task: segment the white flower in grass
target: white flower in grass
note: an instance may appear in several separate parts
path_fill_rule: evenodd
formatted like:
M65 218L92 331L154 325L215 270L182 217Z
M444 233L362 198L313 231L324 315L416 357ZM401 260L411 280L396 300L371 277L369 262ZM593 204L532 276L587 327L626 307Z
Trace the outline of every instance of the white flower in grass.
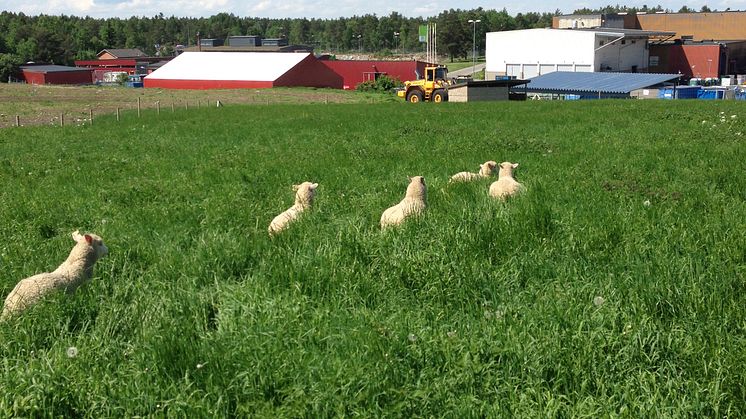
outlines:
M456 337L456 332L454 331L449 331L446 333L449 338L453 338Z
M644 206L648 207L652 205L650 200L645 200L643 203Z
M737 117L737 115L733 114L735 115L731 115L730 118L732 119L736 119Z
M76 347L72 346L67 349L66 353L69 358L73 358L77 357L78 353L78 349Z
M594 305L599 306L603 305L605 303L605 299L604 298L600 296L596 296L593 300Z
M408 336L408 340L411 342L415 342L417 340L417 336L414 334L409 334Z
M701 123L702 125L703 123L703 125L707 123L707 121L706 120L702 120Z
M720 115L724 115L725 113L726 112L722 111L721 110Z
M742 132L737 132L736 134L737 136L741 136L742 134Z
M203 368L206 364L206 362L204 363L199 363L196 365L196 369L198 369L198 370Z

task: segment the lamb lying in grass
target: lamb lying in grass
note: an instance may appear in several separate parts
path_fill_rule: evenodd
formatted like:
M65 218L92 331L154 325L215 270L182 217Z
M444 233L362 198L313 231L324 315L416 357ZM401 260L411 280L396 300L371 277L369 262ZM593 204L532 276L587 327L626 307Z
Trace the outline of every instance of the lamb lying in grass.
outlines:
M480 169L479 173L465 172L461 172L457 173L450 178L449 182L468 182L477 180L482 178L486 178L491 176L494 174L497 164L495 161L488 161L480 165Z
M504 200L511 196L515 195L523 189L523 185L515 180L513 177L513 170L518 167L518 163L504 162L499 164L499 171L498 180L494 182L490 185L489 192L490 196Z
M426 187L424 177L420 176L415 176L410 179L410 184L408 185L404 199L399 203L385 210L381 217L380 223L382 228L401 224L406 218L413 214L422 214L425 210L427 205L426 200Z
M77 288L91 278L94 265L98 259L108 254L108 249L100 237L94 234L80 235L78 231L74 231L71 236L76 243L68 257L57 269L50 273L43 273L35 275L20 281L6 298L0 319L5 319L12 315L19 314L42 299L46 295L58 290L64 290L69 294L74 293Z
M287 228L289 224L298 218L303 212L311 207L318 185L318 183L304 182L302 184L293 186L293 188L296 192L295 204L291 207L273 219L269 226L268 231L271 236L276 234Z

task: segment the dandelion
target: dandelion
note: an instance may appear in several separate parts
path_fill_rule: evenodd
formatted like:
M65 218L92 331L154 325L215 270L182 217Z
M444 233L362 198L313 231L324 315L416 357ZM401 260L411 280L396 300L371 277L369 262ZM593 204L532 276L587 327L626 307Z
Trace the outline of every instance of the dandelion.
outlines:
M78 349L76 347L72 346L68 348L66 352L68 357L70 358L74 358L77 357L78 353Z
M417 336L413 334L409 334L408 336L408 340L411 342L415 342L417 340Z
M643 203L643 205L647 207L651 206L651 201L649 200L645 200Z
M596 296L593 300L594 305L599 306L603 305L605 301L605 299L604 298L600 296Z

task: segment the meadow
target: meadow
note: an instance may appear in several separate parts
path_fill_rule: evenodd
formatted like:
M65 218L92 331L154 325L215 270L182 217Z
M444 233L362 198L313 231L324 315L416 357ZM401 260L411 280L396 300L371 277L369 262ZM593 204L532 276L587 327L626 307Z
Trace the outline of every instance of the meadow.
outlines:
M84 126L5 128L0 132L0 288L3 298L21 278L56 268L73 248L70 232L77 229L102 235L111 253L97 264L93 280L71 297L56 293L18 317L0 324L0 416L7 417L563 417L741 417L746 408L746 111L735 101L616 101L443 104L278 104L182 110L157 116L152 110L118 123L110 115ZM527 192L502 204L487 197L488 181L449 186L450 174L477 168L485 160L518 162L517 177ZM426 177L429 207L424 216L382 233L377 225L382 211L402 199L409 175ZM269 221L293 203L292 185L307 180L320 183L313 211L275 239L266 235Z

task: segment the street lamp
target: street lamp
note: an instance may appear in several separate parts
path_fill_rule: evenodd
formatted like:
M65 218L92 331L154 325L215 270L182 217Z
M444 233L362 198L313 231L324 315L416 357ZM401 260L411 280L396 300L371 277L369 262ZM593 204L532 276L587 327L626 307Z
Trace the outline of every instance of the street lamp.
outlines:
M400 33L401 32L394 32L393 34L395 38L395 52L398 53L398 44Z
M358 34L360 35L353 36L353 39L357 39L358 41L359 53L363 52L362 51L362 34Z
M469 19L468 22L473 24L473 49L472 56L473 66L472 77L474 77L476 61L476 25L478 23L482 21L478 19L476 20Z

